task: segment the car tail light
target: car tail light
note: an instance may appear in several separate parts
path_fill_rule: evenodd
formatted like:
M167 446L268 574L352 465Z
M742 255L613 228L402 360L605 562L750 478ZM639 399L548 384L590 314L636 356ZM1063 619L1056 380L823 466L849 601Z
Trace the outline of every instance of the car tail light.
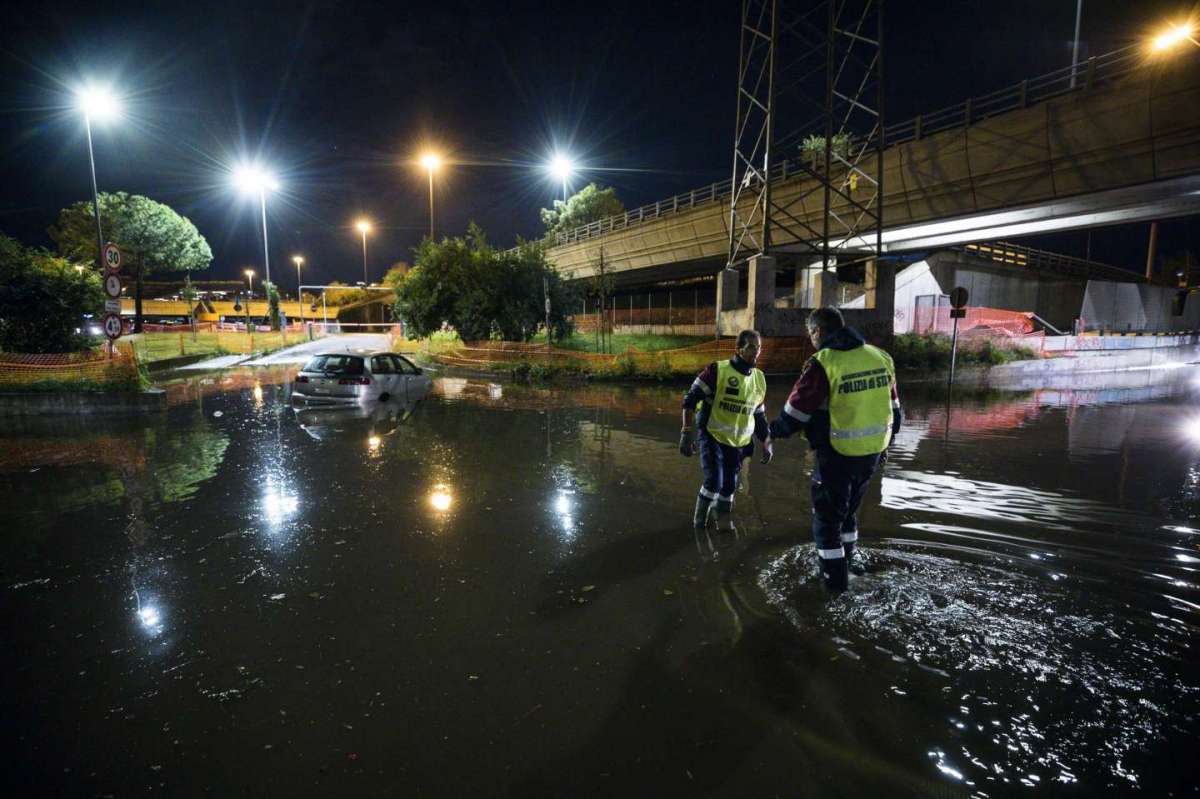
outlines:
M370 385L371 382L369 377L345 377L338 380L339 385Z
M309 377L302 375L298 375L295 382L300 383L309 383Z

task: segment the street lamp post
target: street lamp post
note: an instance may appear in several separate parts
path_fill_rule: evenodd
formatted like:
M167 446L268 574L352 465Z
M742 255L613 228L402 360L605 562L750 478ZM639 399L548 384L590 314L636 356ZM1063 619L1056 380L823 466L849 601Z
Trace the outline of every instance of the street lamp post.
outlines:
M362 239L363 264L364 274L364 284L369 285L367 270L367 233L372 229L369 221L365 219L360 219L356 224L356 229L361 233Z
M297 300L299 304L300 312L300 320L301 326L303 329L303 307L304 305L301 288L301 280L300 271L301 267L304 262L304 258L299 255L293 255L292 260L296 267L297 275Z
M428 174L429 194L429 199L430 239L434 239L434 187L433 180L434 172L441 167L441 158L435 153L430 152L422 156L421 160L421 164L426 170Z
M265 199L267 191L277 191L279 186L272 174L258 166L250 165L238 169L234 175L234 180L237 185L244 193L257 196L260 201L260 209L264 251L265 283L270 286L269 253Z
M248 291L246 307L246 327L248 334L250 331L250 323L251 315L250 308L252 300L252 286L255 273L253 269L247 269L243 272L248 279Z
M94 207L94 214L97 242L97 268L103 273L103 236L101 227L98 191L92 136L92 118L95 117L99 120L111 119L119 113L118 102L108 89L94 87L88 87L79 90L76 95L78 107L84 112L85 125Z

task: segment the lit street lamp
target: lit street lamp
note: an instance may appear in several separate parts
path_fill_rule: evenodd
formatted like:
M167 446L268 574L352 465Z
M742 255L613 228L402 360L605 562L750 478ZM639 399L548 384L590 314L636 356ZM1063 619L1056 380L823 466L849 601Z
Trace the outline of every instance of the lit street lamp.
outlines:
M119 101L107 88L90 86L78 90L76 94L77 106L84 112L86 135L93 192L94 210L97 240L97 259L98 267L103 273L103 249L104 245L101 227L96 174L92 138L91 125L93 118L102 122L116 118L120 112Z
M293 255L292 260L296 267L297 275L297 300L300 311L300 319L301 325L303 328L304 314L303 298L301 288L301 281L300 270L301 266L304 262L304 258L299 255Z
M564 155L560 154L555 154L546 168L557 181L561 183L563 191L563 201L566 202L568 195L568 180L574 173L575 167L571 159Z
M251 305L252 299L252 286L255 273L254 269L244 269L244 274L248 279L248 291L246 307L246 320L247 332L250 332Z
M441 157L432 151L423 155L420 160L421 166L426 169L428 174L429 190L429 197L430 239L434 239L434 192L433 175L441 166Z
M367 275L367 234L371 229L371 225L369 221L365 219L359 219L355 226L362 236L363 265L364 271L364 284L369 286L369 281Z
M296 267L297 275L297 299L302 302L301 292L300 288L301 282L300 270L302 265L304 262L304 258L299 255L293 255L292 260Z
M276 191L280 187L272 174L255 165L240 167L233 175L235 184L243 193L258 196L260 204L264 251L265 281L268 286L271 282L270 274L265 201L266 191Z
M1186 40L1200 48L1200 42L1195 37L1195 26L1189 22L1182 24L1175 24L1154 38L1152 42L1152 50L1159 52L1167 51Z

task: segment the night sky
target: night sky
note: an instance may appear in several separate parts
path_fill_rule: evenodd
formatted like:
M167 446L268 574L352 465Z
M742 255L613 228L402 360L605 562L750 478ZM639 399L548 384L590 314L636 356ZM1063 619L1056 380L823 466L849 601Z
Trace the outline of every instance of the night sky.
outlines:
M730 170L739 10L737 1L542 3L283 3L249 2L143 3L29 3L0 30L3 187L0 191L0 230L30 244L50 245L45 232L62 206L90 197L82 119L72 108L71 88L89 79L111 85L127 99L124 118L94 131L100 190L128 190L167 203L191 219L211 243L216 259L204 278L231 278L250 265L263 273L256 207L229 186L228 173L242 160L259 160L275 168L283 189L268 199L272 273L287 291L294 287L293 252L307 257L305 282L361 279L361 244L351 224L361 214L376 224L368 245L372 280L396 260L407 259L428 225L426 174L411 162L426 144L453 161L435 179L438 233L461 233L473 219L500 245L541 233L538 212L560 191L540 167L555 149L571 153L584 167L574 186L593 180L614 186L629 207L725 178ZM891 1L887 13L888 116L893 123L1069 64L1075 0ZM1085 1L1081 58L1132 43L1192 6L1164 0ZM1093 235L1093 257L1141 269L1147 225L1108 228ZM1197 234L1192 220L1163 225L1159 252L1180 251ZM1033 242L1082 256L1084 233L1072 233Z

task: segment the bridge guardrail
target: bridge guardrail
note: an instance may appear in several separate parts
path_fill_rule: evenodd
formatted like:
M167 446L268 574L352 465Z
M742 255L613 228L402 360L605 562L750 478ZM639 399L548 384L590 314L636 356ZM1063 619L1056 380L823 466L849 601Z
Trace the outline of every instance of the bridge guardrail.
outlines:
M884 147L918 140L930 134L967 127L986 118L1074 92L1084 92L1132 73L1145 64L1144 47L1132 45L1021 82L1017 84L887 127L884 136ZM557 234L556 245L570 244L725 199L731 195L731 179L727 179L661 200ZM783 159L771 168L770 181L782 181L801 171L802 157ZM1076 86L1071 86L1071 77L1076 77Z
M1139 274L1106 264L1002 241L963 245L952 249L980 256L1001 263L1038 270L1054 272L1071 276L1098 279L1109 279L1127 282L1137 282L1145 279Z

